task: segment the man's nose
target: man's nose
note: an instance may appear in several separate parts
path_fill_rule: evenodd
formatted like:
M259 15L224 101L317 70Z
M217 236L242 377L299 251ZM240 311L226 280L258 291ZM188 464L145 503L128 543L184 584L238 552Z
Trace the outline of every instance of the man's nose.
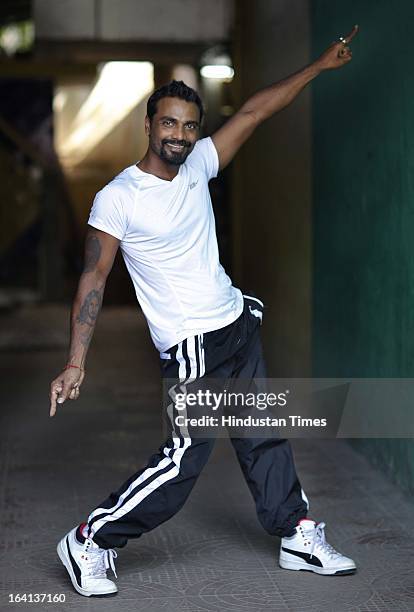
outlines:
M175 128L173 135L175 140L185 140L184 133L184 127L179 125L176 125Z

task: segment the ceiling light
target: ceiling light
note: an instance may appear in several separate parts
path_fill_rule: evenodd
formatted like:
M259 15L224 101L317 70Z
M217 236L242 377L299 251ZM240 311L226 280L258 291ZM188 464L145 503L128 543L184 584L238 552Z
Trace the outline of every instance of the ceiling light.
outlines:
M226 80L231 80L234 75L234 70L231 66L225 65L206 65L201 68L200 72L202 77L206 78Z
M200 73L203 78L227 81L231 81L234 75L234 71L230 55L222 45L218 45L211 48L204 52L201 58L200 63L201 66Z

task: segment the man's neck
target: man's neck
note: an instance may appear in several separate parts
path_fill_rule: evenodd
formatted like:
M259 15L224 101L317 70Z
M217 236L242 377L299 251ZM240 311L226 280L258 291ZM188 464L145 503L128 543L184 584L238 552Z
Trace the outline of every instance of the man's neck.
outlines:
M161 179L169 181L172 181L178 173L179 169L179 166L174 165L166 163L156 155L155 155L148 149L145 155L142 160L137 163L137 167L144 172L152 174Z

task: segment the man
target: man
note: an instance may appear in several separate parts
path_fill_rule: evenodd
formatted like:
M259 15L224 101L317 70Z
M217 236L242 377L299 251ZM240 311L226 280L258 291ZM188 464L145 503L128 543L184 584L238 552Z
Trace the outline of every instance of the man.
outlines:
M238 379L265 376L259 333L263 304L258 298L244 295L234 287L219 262L214 220L207 182L227 165L259 124L289 104L307 84L324 70L338 68L348 63L352 56L348 45L359 29L355 26L349 35L332 44L315 62L284 80L260 91L250 98L233 117L210 138L198 139L203 110L199 95L183 83L174 81L154 92L148 101L145 127L150 144L143 160L122 172L96 195L90 215L85 254L85 264L73 305L70 349L68 362L62 373L50 384L51 417L66 399L77 399L85 375L84 366L87 352L102 301L106 281L119 245L155 344L160 353L164 378L175 378L185 385L200 381L206 376ZM182 507L211 451L213 440L193 437L171 421L168 439L149 460L147 466L133 475L95 509L85 522L71 530L58 544L58 553L69 574L75 589L84 596L114 595L118 587L105 575L108 568L114 569L115 549L164 522ZM297 570L304 569L327 575L352 573L357 569L354 562L336 551L325 541L324 525L307 518L308 502L297 477L289 442L278 438L257 439L232 438L232 443L255 502L259 520L268 533L282 537L279 561L282 568Z

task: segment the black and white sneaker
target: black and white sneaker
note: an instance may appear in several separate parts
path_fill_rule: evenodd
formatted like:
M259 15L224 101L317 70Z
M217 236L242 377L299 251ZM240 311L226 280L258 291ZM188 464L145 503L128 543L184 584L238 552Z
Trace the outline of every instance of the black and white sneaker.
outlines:
M305 570L325 575L341 575L354 573L356 570L356 566L353 560L342 555L326 542L324 531L325 523L315 523L315 521L308 519L302 519L297 525L295 534L289 537L282 537L281 544L279 562L281 568L295 570Z
M77 528L74 528L60 541L57 547L57 552L63 564L67 569L73 585L77 592L85 596L94 596L101 597L115 595L118 590L116 584L107 578L106 571L110 567L117 578L113 559L117 557L116 551L112 549L102 549L89 538L85 538L84 543L79 542L76 535Z

